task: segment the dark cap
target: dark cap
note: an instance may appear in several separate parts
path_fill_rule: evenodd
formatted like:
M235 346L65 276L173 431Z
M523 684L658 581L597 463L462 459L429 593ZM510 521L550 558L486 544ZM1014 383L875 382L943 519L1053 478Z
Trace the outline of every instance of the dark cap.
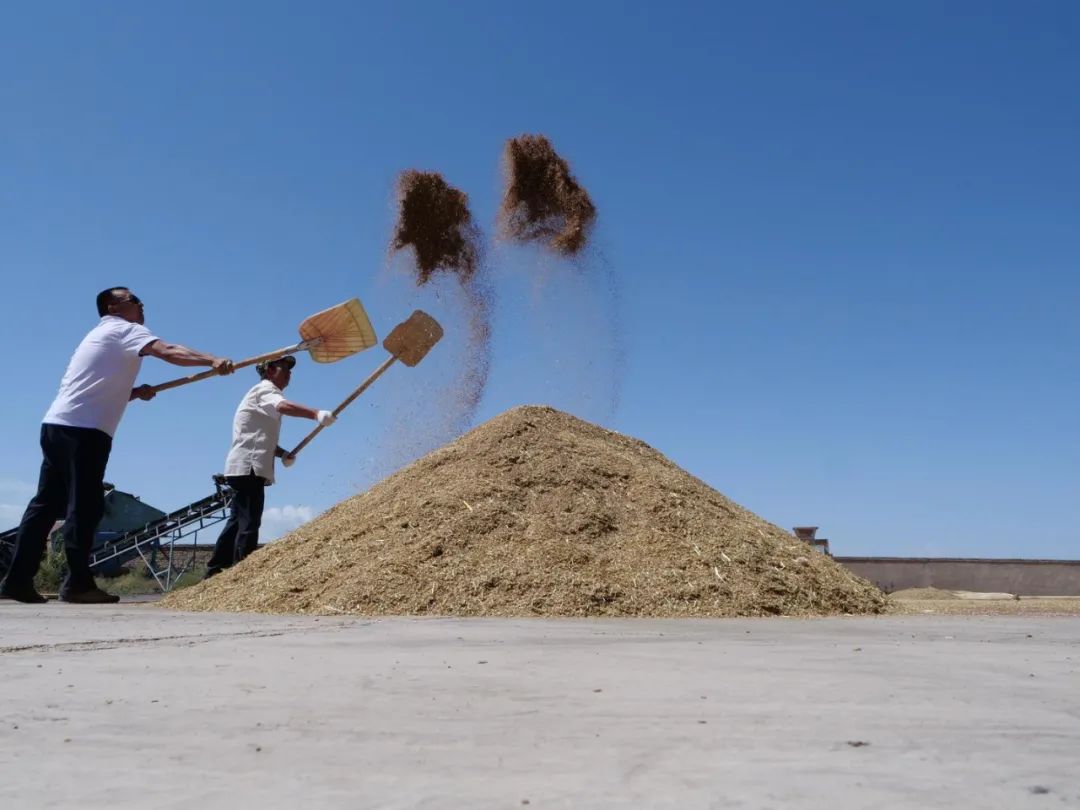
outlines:
M269 369L273 367L283 367L291 370L296 365L296 358L290 355L288 355L269 361L264 361L256 364L255 368L260 377L265 377Z

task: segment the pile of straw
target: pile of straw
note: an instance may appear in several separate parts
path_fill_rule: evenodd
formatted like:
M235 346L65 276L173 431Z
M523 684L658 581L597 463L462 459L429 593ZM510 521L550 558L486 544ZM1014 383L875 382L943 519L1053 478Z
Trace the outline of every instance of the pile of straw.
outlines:
M732 616L862 614L882 612L887 603L879 590L829 558L721 495L644 443L600 428L552 408L531 406L508 411L345 502L209 581L171 595L161 604L178 609L379 615L533 616Z

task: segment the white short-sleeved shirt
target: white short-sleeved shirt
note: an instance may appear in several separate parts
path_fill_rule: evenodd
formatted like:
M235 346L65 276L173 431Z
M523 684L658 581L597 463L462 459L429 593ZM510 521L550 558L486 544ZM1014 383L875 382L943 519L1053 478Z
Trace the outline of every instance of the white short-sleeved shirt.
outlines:
M282 391L269 380L262 380L247 392L240 403L234 416L232 442L226 461L225 476L244 476L252 473L265 479L268 485L274 482L275 452L279 441L281 414L277 409L278 404L285 401Z
M107 314L86 336L76 349L63 376L58 393L43 419L43 423L74 427L98 429L113 437L127 405L142 362L141 352L147 345L159 339L144 326Z

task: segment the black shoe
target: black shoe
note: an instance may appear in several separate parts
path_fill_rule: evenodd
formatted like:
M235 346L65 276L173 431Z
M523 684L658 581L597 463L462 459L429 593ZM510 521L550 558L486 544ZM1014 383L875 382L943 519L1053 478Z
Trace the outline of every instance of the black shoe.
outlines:
M61 601L69 603L82 604L113 604L120 601L120 597L116 595L108 593L96 587L87 590L78 592L61 592L59 597Z
M6 589L0 589L0 599L7 599L29 604L43 604L49 601L49 599L36 591L32 586L30 589L23 591L10 591Z

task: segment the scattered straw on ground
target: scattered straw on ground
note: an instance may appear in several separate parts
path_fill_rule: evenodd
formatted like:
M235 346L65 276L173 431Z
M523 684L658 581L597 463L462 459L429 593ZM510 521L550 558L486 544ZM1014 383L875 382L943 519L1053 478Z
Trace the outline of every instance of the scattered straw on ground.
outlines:
M903 615L959 615L984 616L1080 616L1080 598L1074 597L1023 597L995 600L944 599L900 600L889 597L889 613Z
M896 591L889 594L890 600L905 601L932 600L951 600L960 598L951 591L930 587L923 587L921 588L912 588Z
M556 252L568 256L577 254L585 247L596 216L596 210L587 191L581 186L571 172L568 162L557 154L550 141L544 135L522 135L508 140L504 150L503 161L505 180L505 189L500 211L500 223L505 238L522 242L539 241Z
M383 615L536 616L731 616L861 614L882 612L887 605L883 593L836 562L721 495L642 442L603 429L552 408L532 406L508 411L334 508L214 579L166 598L162 605L180 609Z
M1019 595L1005 592L992 592L974 591L954 590L950 592L957 598L965 600L1001 600L1020 599Z

